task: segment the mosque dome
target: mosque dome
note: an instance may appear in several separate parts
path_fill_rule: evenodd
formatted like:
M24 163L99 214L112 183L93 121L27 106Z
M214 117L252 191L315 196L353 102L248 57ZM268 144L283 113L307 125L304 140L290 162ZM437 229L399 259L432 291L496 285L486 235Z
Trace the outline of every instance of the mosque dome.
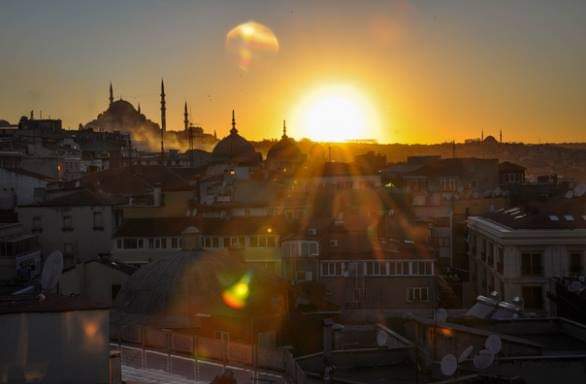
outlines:
M291 161L295 162L304 159L304 156L294 139L288 137L286 133L286 127L284 122L283 133L282 138L269 149L267 156L267 161Z
M0 126L10 126L10 123L6 120L0 119Z
M129 102L123 99L119 99L111 103L107 111L112 114L121 116L128 115L133 115L138 114L138 112L133 105Z
M483 142L485 144L491 145L498 144L498 142L494 136L490 135L486 137Z
M212 154L217 159L223 159L244 162L256 162L260 161L260 155L255 150L252 144L250 143L244 138L238 134L235 121L234 113L233 111L232 124L232 128L229 135L218 142L214 148Z

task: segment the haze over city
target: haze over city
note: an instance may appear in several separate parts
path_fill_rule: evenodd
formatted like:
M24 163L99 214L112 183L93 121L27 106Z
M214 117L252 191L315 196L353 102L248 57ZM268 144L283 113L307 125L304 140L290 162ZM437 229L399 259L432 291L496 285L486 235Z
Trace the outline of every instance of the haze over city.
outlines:
M153 384L517 384L586 383L586 0L502 0L0 0L0 384Z
M189 104L194 122L221 135L228 133L231 109L236 108L242 130L251 139L278 138L282 120L287 118L291 137L328 141L352 139L375 139L380 142L434 143L478 137L481 131L495 135L502 129L508 141L541 142L577 142L586 140L586 87L585 2L577 0L551 1L331 1L184 1L141 0L85 2L62 0L48 2L4 0L0 17L0 49L5 57L0 84L0 117L15 121L32 110L63 119L64 126L74 128L91 120L105 107L105 87L112 81L116 95L141 106L146 116L158 122L160 79L166 80L168 99L168 130L181 130L183 101ZM278 47L244 69L227 50L227 34L235 27L252 20L267 27L278 41ZM315 105L311 97L346 88L346 96L335 102L353 106L355 112L329 118L327 126L316 129L307 116Z

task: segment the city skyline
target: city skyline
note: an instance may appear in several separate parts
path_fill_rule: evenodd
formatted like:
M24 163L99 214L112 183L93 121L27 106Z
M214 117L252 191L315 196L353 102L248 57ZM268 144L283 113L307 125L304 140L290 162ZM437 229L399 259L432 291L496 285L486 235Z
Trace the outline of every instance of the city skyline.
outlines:
M139 2L77 4L68 0L30 6L30 2L6 2L0 20L0 49L10 53L0 80L0 117L14 123L32 109L63 120L64 126L74 128L91 120L107 108L107 85L112 81L116 95L138 105L151 120L160 123L158 86L162 77L167 84L167 130L181 130L184 100L189 103L193 122L222 137L228 133L230 112L235 107L242 134L252 140L280 137L282 120L287 119L290 137L322 140L331 133L311 131L298 110L307 98L321 88L353 87L375 116L376 124L369 119L365 129L341 139L376 139L380 142L433 143L479 137L481 132L497 137L501 129L506 141L543 142L586 142L585 124L586 77L581 69L586 61L586 50L580 42L586 30L580 22L586 14L586 4L576 1L550 2L507 2L449 1L438 5L418 1L368 2L359 7L351 2L292 2L226 2L216 5L203 2L150 0ZM242 69L226 51L226 35L235 27L252 19L270 28L278 40L278 52L247 71Z

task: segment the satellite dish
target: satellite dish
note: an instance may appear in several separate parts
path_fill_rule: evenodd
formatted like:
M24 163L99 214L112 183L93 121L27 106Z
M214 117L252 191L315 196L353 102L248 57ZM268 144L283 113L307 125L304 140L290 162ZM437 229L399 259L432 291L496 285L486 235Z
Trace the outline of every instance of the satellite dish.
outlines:
M566 192L565 197L567 199L572 199L574 196L574 191L570 190Z
M63 254L58 250L53 252L49 255L45 261L42 272L41 277L41 282L42 292L48 292L53 290L57 285L61 276L63 269Z
M576 197L580 197L584 195L586 192L586 184L580 183L582 184L577 185L574 190L574 194Z
M568 291L571 292L578 292L583 289L582 284L580 281L574 280L576 281L572 281L568 286Z
M489 335L485 342L485 346L486 350L487 350L494 355L498 354L500 351L502 347L502 343L501 338L497 335Z
M435 320L438 322L444 322L447 320L448 316L446 309L442 308L440 308L435 311Z
M494 354L492 354L489 350L483 349L473 358L473 364L475 368L482 370L487 368L491 366L494 361Z
M474 348L473 346L469 346L462 352L458 359L458 363L461 363L469 358L472 353Z
M387 333L381 330L379 330L377 334L376 339L377 344L379 347L383 347L387 345L388 337Z
M455 356L451 354L447 354L442 358L440 366L442 374L446 376L452 376L456 371L458 366L458 362Z

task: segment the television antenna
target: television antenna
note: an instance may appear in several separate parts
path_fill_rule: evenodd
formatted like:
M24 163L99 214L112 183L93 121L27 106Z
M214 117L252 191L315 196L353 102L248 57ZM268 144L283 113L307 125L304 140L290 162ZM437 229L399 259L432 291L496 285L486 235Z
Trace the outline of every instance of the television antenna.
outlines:
M41 277L41 283L42 293L50 292L54 290L59 282L63 269L63 255L60 251L56 250L49 255L45 261L42 272Z

